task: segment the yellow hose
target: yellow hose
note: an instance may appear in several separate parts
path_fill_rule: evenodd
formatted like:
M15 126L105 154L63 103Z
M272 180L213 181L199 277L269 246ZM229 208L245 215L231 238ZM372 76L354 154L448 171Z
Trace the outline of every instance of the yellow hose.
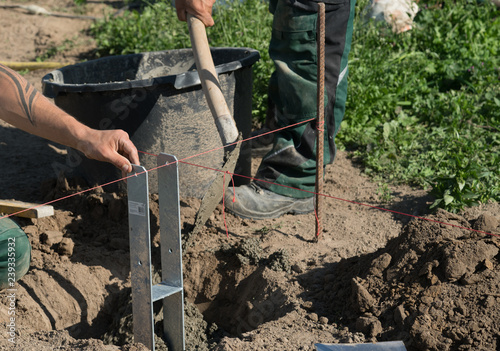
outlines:
M52 69L56 69L69 65L70 63L48 62L4 62L0 61L0 65L1 64L10 68L17 71L25 70Z

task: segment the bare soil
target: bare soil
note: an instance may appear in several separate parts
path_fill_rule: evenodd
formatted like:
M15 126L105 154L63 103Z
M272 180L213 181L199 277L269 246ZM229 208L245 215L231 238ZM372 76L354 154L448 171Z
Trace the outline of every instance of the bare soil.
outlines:
M496 202L453 214L443 211L432 213L427 209L432 201L425 190L402 186L382 186L366 177L347 151L341 151L326 173L322 241L315 243L315 214L291 216L265 221L243 220L224 212L221 204L190 246L183 251L184 284L186 301L186 350L314 350L314 343L352 343L402 340L408 350L500 350L500 241L500 207ZM30 271L16 284L16 346L7 341L10 301L5 293L0 293L0 350L144 350L143 345L133 343L131 328L130 268L126 195L100 188L74 195L89 186L70 174L59 175L57 164L71 164L66 147L26 134L0 121L0 198L42 203L54 200L55 216L39 219L17 219L30 238L33 247ZM65 47L47 60L71 63L93 58L94 42L85 32L92 21L32 15L21 9L0 9L0 61L33 61L53 47ZM98 16L115 11L124 5L121 1L91 1L83 8L76 8L72 0L40 0L35 3L52 12ZM191 230L200 199L181 198L181 225L184 236ZM158 263L158 197L153 194L150 201L153 242L153 260ZM41 78L51 70L37 70L24 75L36 87L41 88ZM253 168L258 166L263 153L254 151ZM157 349L166 349L161 339L157 338ZM0 5L11 5L16 1L0 1ZM165 150L141 150L156 153Z

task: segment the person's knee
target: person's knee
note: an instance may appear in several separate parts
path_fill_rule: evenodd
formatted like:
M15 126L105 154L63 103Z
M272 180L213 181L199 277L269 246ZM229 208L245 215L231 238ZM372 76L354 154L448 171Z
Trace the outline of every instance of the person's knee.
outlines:
M30 265L31 255L31 246L28 237L16 223L10 219L0 219L0 289L8 288L14 286L14 283L27 273Z

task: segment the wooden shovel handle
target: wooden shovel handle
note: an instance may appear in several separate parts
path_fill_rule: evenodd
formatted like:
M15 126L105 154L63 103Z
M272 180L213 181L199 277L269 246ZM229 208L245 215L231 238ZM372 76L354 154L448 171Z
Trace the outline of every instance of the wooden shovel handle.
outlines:
M191 42L197 69L203 90L224 146L236 141L238 137L238 131L234 120L230 112L221 89L208 42L205 26L201 21L188 13L187 20Z

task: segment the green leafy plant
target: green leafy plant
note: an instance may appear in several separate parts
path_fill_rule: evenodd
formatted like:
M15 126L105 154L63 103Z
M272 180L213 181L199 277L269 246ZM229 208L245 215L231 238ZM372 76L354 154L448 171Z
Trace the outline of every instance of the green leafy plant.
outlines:
M277 229L279 229L282 227L283 223L280 222L280 223L269 226L264 226L256 231L254 232L262 235L265 235Z
M379 182L378 185L377 191L376 192L380 201L385 202L389 202L392 198L392 194L390 189L386 183Z
M486 167L481 167L478 163L467 161L465 165L462 160L455 158L456 169L452 176L433 179L433 187L431 194L435 195L436 199L430 208L439 207L443 207L453 212L461 210L465 207L477 206L481 203L484 203L498 195L500 188L500 182L492 176L492 171ZM500 171L497 166L496 175Z
M480 4L474 1L443 2L443 7L426 8L424 3L420 2L421 10L415 19L414 29L398 35L392 33L385 23L366 22L362 17L356 18L351 56L347 112L337 139L341 147L351 150L354 156L364 163L367 173L395 183L407 183L432 188L436 201L433 206L453 211L480 202L500 200L498 158L500 151L500 79L500 46L497 41L500 34L499 11L488 2ZM358 6L365 6L366 2L361 1Z

